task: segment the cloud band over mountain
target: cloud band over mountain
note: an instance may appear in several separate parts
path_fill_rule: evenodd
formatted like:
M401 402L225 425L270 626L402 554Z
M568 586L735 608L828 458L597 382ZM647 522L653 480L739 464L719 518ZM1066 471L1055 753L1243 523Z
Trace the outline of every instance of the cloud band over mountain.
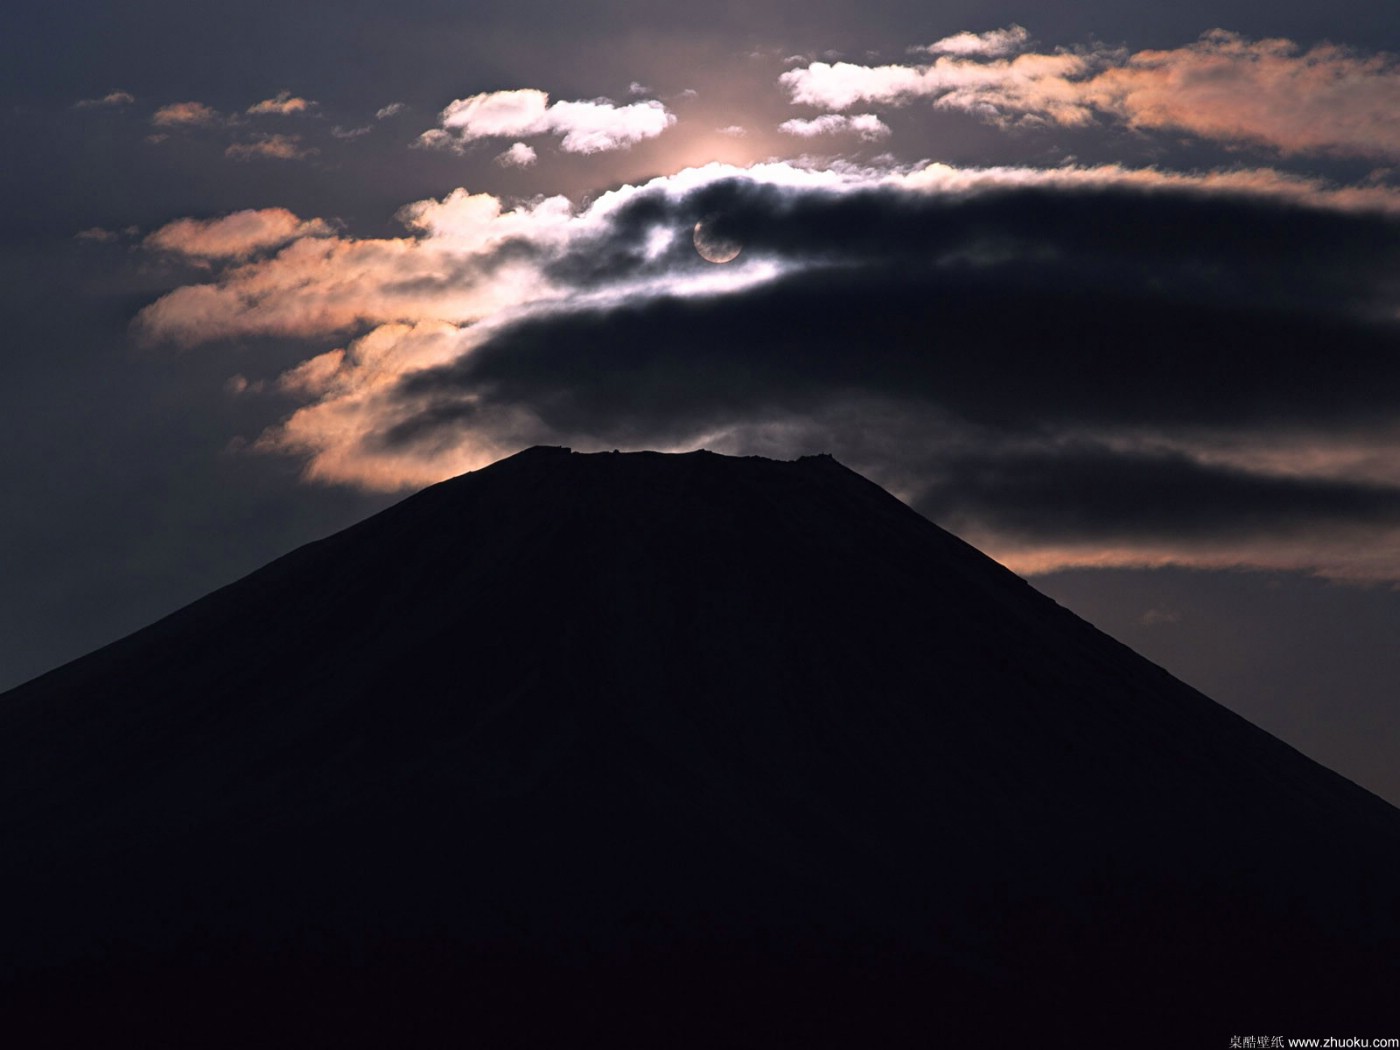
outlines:
M966 170L931 164L894 173L767 166L694 170L605 194L583 209L556 197L508 210L492 197L459 193L404 209L409 236L384 240L305 235L265 258L230 265L208 283L176 289L141 314L147 336L193 343L264 332L319 340L337 332L353 336L346 346L314 355L279 381L306 404L260 438L258 447L307 455L312 477L379 488L411 486L474 467L529 442L795 452L832 448L857 467L880 474L880 446L900 442L903 476L883 480L1013 565L1035 570L1070 564L1265 565L1368 578L1400 579L1400 472L1383 453L1400 443L1392 418L1400 385L1395 295L1400 242L1395 195L1378 187L1339 191L1266 171L1187 176L1142 169ZM705 216L746 247L739 263L714 268L693 253L687 231ZM1282 462L1268 453L1286 445L1314 452Z

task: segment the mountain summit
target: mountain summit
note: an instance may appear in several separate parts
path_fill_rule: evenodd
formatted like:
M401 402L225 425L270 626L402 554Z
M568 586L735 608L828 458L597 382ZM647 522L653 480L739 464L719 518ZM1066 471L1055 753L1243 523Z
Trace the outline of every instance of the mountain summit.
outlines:
M1035 592L1029 585L826 455L785 462L710 454L602 453L539 447L428 489L349 529L299 550L133 635L0 696L0 904L4 1008L64 1046L83 1031L112 1044L582 1046L589 1034L622 1046L918 1046L1120 1032L1147 1046L1195 1034L1227 1046L1231 1034L1361 1034L1390 1007L1400 935L1400 813L1240 719Z

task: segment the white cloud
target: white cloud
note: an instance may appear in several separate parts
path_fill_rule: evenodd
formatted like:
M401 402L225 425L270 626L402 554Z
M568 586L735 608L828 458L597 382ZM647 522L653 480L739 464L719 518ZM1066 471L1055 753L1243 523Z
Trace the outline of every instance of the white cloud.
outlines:
M997 57L1025 50L1031 36L1025 28L1014 24L1006 28L977 34L965 31L944 38L919 50L932 55L943 55Z
M382 120L390 118L402 112L406 109L406 105L401 102L393 102L377 110L375 116L376 120Z
M832 64L821 62L783 73L779 78L794 102L842 111L861 103L901 105L917 98L930 98L941 107L967 110L1004 123L1031 114L1072 126L1091 122L1094 112L1075 81L1090 69L1090 59L1072 54L1024 54L1008 60L978 61L941 57L930 65L917 67L893 65L870 67L843 62Z
M606 100L574 102L557 102L550 108L551 130L564 133L559 147L567 152L591 153L628 147L636 143L659 135L674 123L676 118L658 101L647 101L616 107Z
M918 96L936 94L939 89L927 74L925 68L892 65L869 67L843 62L834 63L814 62L808 65L789 70L780 75L779 82L788 92L792 102L836 110L845 110L859 103L875 103L898 104Z
M494 137L525 138L549 133L560 137L560 148L566 152L592 153L625 148L663 133L677 119L658 101L642 101L619 106L606 99L549 102L548 93L531 88L484 93L453 101L440 113L440 127L424 133L419 140L424 147L461 149L470 142Z
M548 118L549 100L546 92L532 88L484 93L452 101L440 114L441 128L456 133L461 140L468 141L478 138L535 135L551 130Z
M779 125L779 130L787 134L803 137L813 137L830 134L854 133L866 141L875 141L889 136L891 130L878 116L871 114L848 115L844 114L825 114L812 119L791 119Z
M522 142L517 142L494 158L496 163L504 167L525 167L534 165L537 160L537 153L533 148Z

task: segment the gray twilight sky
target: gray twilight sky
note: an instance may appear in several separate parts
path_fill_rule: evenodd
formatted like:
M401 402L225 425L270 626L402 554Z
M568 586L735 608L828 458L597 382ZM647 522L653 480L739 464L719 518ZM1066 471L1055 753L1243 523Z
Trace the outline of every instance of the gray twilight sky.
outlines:
M75 657L423 486L536 443L791 455L828 450L1195 686L1393 802L1400 795L1400 154L1400 16L1392 2L1182 1L1178 3L882 0L463 4L434 0L222 4L19 0L0 11L0 276L6 382L0 386L0 689ZM743 251L722 266L700 258L690 236L697 223Z

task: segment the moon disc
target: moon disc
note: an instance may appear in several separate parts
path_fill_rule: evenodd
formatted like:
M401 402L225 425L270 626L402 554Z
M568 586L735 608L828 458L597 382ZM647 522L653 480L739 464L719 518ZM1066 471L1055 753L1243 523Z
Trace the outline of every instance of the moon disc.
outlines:
M696 223L693 232L693 241L698 254L709 262L717 264L729 263L742 252L742 244L734 239L715 235L707 222L703 220Z

